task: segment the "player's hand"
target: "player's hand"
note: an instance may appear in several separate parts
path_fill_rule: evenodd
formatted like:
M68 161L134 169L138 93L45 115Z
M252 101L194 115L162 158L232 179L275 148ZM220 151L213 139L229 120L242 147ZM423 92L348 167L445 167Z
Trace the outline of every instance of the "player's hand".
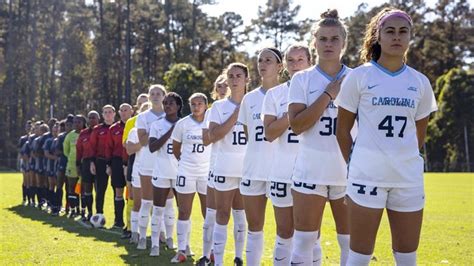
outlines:
M106 174L109 176L111 176L112 172L111 168L112 167L108 166L106 168Z
M93 162L91 162L90 167L90 172L93 174L91 175L96 175L96 170L95 163Z
M325 91L330 94L333 100L336 98L340 90L341 84L345 76L345 75L340 78L329 83L327 86Z

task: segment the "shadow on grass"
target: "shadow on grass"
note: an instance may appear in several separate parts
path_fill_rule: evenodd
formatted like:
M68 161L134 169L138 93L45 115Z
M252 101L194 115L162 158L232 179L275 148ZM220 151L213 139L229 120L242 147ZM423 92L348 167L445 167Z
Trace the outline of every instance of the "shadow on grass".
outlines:
M115 243L115 247L122 247L126 249L127 253L126 255L119 255L125 264L134 265L171 265L170 261L177 251L173 250L168 250L163 248L164 245L161 245L160 253L160 257L150 257L149 255L151 243L148 237L147 242L148 250L137 250L135 244L130 244L128 239L120 239L121 232L109 229L100 229L88 228L76 221L69 219L64 216L53 217L51 215L36 208L19 205L8 208L8 210L23 218L42 222L43 225L62 229L79 237L93 238L95 241L99 241ZM193 265L195 257L189 258L187 262L179 265Z

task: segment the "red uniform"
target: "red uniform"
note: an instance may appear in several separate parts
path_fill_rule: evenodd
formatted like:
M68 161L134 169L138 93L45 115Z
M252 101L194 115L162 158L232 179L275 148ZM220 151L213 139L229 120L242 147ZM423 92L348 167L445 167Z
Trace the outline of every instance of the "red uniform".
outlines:
M107 160L111 157L109 153L108 155L109 149L107 148L108 142L108 136L109 128L110 126L104 123L102 123L96 126L95 126L92 132L90 139L90 143L93 156L97 159L102 159Z
M76 160L79 164L85 159L89 159L94 157L94 155L90 141L91 136L93 129L91 128L86 128L81 131L78 138L76 145Z
M122 143L122 138L124 130L125 125L122 121L118 121L111 126L110 127L108 134L108 147L107 145L108 150L107 153L110 157L106 158L109 160L113 157L120 157L122 158L122 162L127 162L128 158L128 156L124 147Z

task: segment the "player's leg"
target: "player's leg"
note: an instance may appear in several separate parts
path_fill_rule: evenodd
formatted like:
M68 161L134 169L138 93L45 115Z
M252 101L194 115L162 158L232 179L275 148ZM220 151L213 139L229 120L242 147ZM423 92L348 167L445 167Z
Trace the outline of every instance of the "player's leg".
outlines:
M164 213L165 220L164 221L165 228L166 234L166 244L168 249L175 249L173 238L175 223L176 225L176 219L175 206L174 208L175 202L174 190L175 184L175 180L173 179L169 179L168 181L171 188L174 188L169 190L166 202ZM162 229L161 232L163 231Z
M130 243L135 244L139 243L138 242L139 236L139 212L141 205L141 191L140 178L136 175L132 176L132 186L133 202L134 204L131 213L131 234Z
M150 216L150 214L153 204L153 186L151 182L152 177L147 175L140 175L141 189L141 204L139 212L139 237L140 235L138 246L137 244L137 249L146 249L147 244L146 243L146 234Z
M53 171L49 171L48 178L48 197L49 205L51 208L51 214L57 215L57 205L55 199L55 198L56 178Z
M212 235L214 228L216 216L215 195L214 196L215 191L214 188L208 185L206 193L206 200L205 204L206 208L205 219L203 225L203 250L202 257L198 260L197 265L208 265L211 261L212 239L213 241Z
M243 198L241 194L239 189L235 194L233 199L232 206L232 214L234 222L233 234L234 238L235 252L234 265L243 265L243 250L244 252L247 225L245 212Z
M93 195L92 191L93 191L92 185L95 180L95 179L94 175L90 172L90 160L84 160L84 161L81 165L81 170L82 178L81 183L83 190L83 198L84 204L87 210L87 215L86 220L89 221L92 216L93 212Z
M330 186L329 191L329 199L330 205L335 222L336 226L337 238L339 246L341 251L340 258L340 265L346 265L348 255L350 249L349 222L347 205L345 201L345 186Z
M71 177L67 176L68 182L68 187L67 185L68 196L70 207L69 205L70 210L69 214L69 218L74 218L77 216L78 212L77 208L78 208L79 203L78 196L75 191L75 189L78 179L77 177Z
M101 214L105 213L104 212L104 206L105 194L107 189L108 183L108 178L106 161L102 159L96 159L95 166L96 164L96 177L95 181L96 195L96 213Z
M122 158L118 157L114 157L112 160L112 176L111 178L112 182L112 186L115 190L114 205L115 216L114 227L122 229L125 226L123 216L123 211L125 206L124 193L124 188L126 185L126 181L125 179Z
M171 188L172 187L159 187L158 185L164 185L154 183L153 188L153 207L151 219L151 241L152 245L151 249L150 256L159 256L159 251L160 245L159 237L161 230L162 223L164 219L165 206L167 200L167 196Z
M133 207L133 191L131 182L132 180L132 176L133 166L135 158L135 154L133 154L128 157L128 160L126 170L126 188L127 190L126 195L127 195L126 199L126 203L125 214L127 222L126 226L127 230L123 233L121 238L125 239L131 237L131 214Z
M291 193L291 183L281 183L272 181L270 184L269 197L272 203L274 211L274 216L276 224L276 229L277 233L274 245L273 260L273 265L290 265L293 239L294 226L293 219L293 199Z

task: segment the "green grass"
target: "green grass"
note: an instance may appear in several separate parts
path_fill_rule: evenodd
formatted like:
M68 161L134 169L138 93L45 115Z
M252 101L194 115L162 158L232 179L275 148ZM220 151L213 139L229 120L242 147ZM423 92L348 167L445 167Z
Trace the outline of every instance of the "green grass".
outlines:
M159 258L149 258L148 251L137 251L135 247L115 234L94 229L87 229L77 223L62 217L54 217L33 208L20 206L21 192L21 175L16 173L2 173L0 179L0 265L21 264L45 264L49 265L92 264L96 265L143 264L168 265L174 251L162 251ZM426 205L420 246L418 252L418 265L448 264L459 265L473 265L474 214L473 189L474 174L456 174L429 174L425 175L426 193ZM323 222L322 233L322 242L325 265L338 264L339 250L337 243L335 228L329 208L327 208ZM385 214L378 235L373 264L378 265L394 264L391 252L389 227ZM271 265L275 226L273 219L273 211L269 203L267 210L265 232L265 246L262 265ZM196 254L195 260L201 255L202 219L199 212L198 200L196 200L193 215L191 247ZM109 218L107 226L109 226L113 216L111 187L107 190L105 214ZM233 257L232 223L230 226L225 261L230 264Z

